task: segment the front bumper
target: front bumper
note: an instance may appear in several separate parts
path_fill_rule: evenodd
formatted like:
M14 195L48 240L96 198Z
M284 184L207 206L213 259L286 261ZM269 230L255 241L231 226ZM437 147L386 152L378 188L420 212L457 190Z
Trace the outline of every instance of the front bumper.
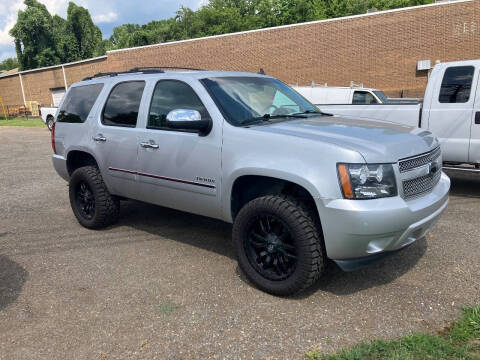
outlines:
M431 192L418 198L406 201L400 197L387 198L371 200L351 200L343 199L327 200L317 199L317 206L322 224L327 256L336 261L343 268L350 270L350 265L367 263L384 255L404 248L427 234L437 222L441 214L448 204L448 195L450 187L450 179L443 172L440 180Z

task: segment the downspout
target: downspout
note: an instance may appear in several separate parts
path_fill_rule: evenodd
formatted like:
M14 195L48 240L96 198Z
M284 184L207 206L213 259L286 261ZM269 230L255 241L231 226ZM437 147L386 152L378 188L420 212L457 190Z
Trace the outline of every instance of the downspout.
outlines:
M19 72L20 86L21 84L22 95L24 103L24 106L26 106L26 101L24 89L22 78L21 72L20 74Z
M63 65L62 66L62 70L63 74L64 84L65 91L67 91L67 83L65 69Z

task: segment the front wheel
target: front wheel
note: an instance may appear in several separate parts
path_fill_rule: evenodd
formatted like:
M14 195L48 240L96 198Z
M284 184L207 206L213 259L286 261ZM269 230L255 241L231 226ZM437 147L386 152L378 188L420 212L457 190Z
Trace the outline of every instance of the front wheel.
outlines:
M239 266L251 282L261 289L269 293L281 296L292 295L305 289L314 283L320 276L323 271L324 266L320 234L310 213L295 199L283 196L277 196L269 195L252 200L241 209L235 220L233 228L233 238L237 254Z
M53 116L48 116L46 120L46 124L48 129L49 129L51 132L53 127L54 121L54 120Z
M76 169L72 174L69 185L69 196L72 209L76 217L80 224L87 228L93 229L97 229L105 227L114 223L118 220L120 204L118 199L110 194L103 180L100 172L98 168L94 166L87 166Z

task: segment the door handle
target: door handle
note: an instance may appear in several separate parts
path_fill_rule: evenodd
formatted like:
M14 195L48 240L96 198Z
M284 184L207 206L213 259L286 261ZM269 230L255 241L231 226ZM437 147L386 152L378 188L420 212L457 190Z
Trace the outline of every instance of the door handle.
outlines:
M140 146L144 148L158 149L159 147L160 146L153 141L154 140L150 140L146 142L142 142L141 141Z
M480 111L477 111L475 115L475 124L480 124Z
M93 139L94 141L99 142L105 142L107 140L106 137L105 137L101 134L99 134L93 137Z

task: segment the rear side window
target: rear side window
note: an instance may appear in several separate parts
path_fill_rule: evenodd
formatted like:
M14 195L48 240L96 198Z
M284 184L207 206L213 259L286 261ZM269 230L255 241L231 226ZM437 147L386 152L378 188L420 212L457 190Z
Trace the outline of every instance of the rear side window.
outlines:
M439 98L439 103L465 103L469 101L471 91L471 87L473 79L474 70L474 66L460 66L458 67L450 67L446 70L442 81Z
M353 96L353 100L352 103L355 104L374 104L378 103L374 96L371 93L363 91L355 91Z
M158 82L155 88L152 99L147 127L150 129L169 129L166 119L169 112L176 109L180 109L197 110L201 115L202 119L208 119L210 117L205 107L193 89L188 84L175 80L163 80Z
M105 125L113 126L132 127L136 126L141 99L145 85L145 81L133 81L129 82L124 82L116 85L111 92L108 98L103 111L102 122Z
M94 84L74 87L69 92L63 103L57 118L57 122L76 123L83 123L87 118L97 98L103 87L103 83Z

